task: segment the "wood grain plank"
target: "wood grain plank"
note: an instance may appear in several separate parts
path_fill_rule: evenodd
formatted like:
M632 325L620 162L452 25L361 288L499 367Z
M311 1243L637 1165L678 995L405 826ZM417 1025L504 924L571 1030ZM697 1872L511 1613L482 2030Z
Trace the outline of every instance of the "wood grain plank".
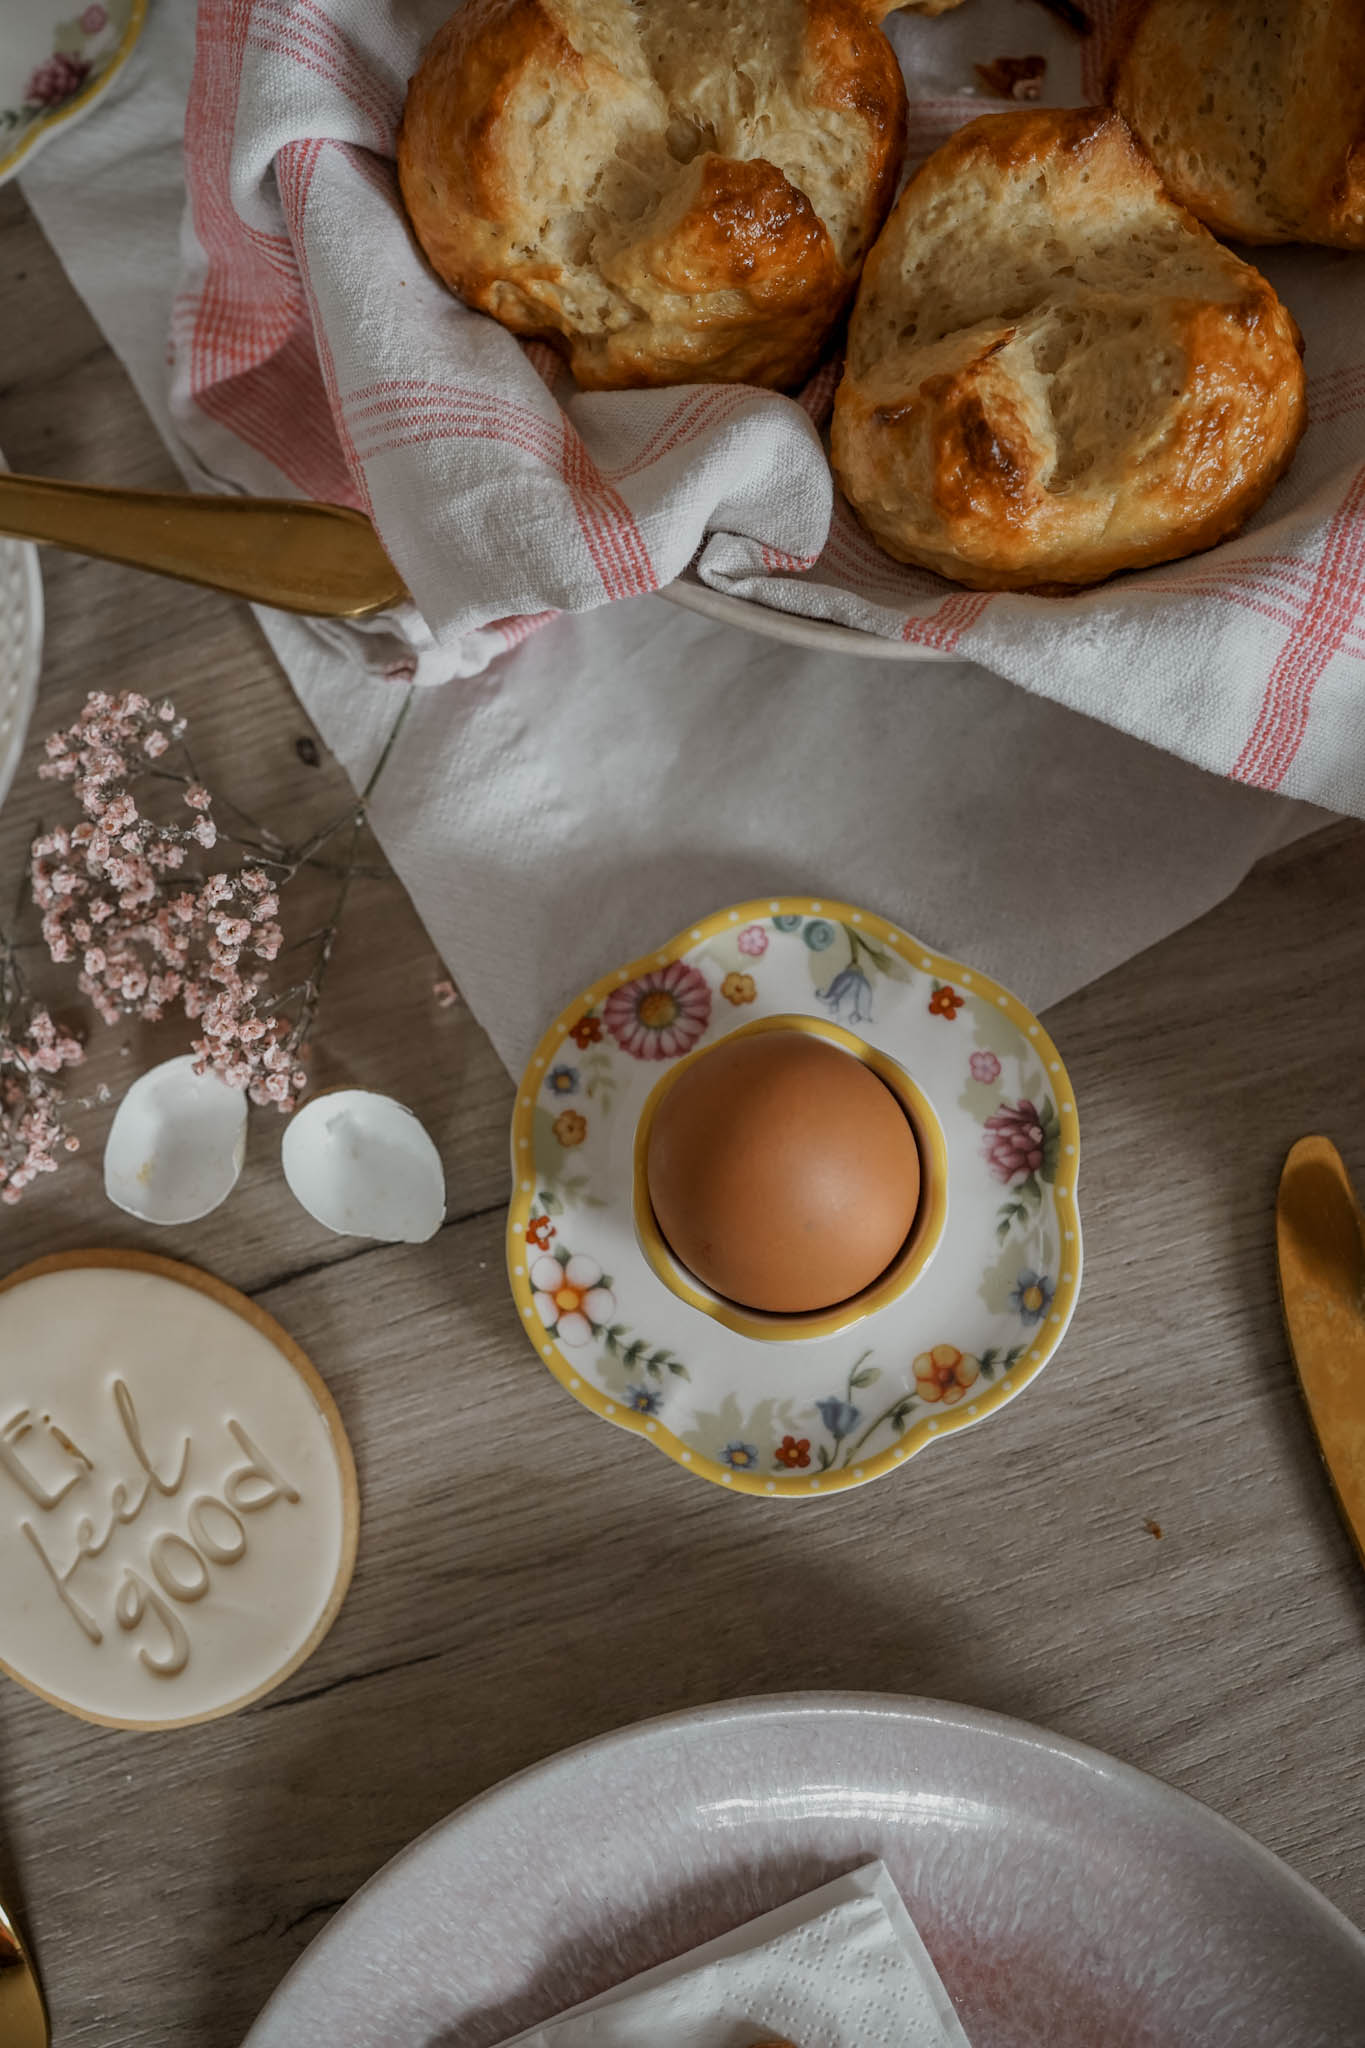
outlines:
M527 1348L501 1278L508 1081L467 1013L434 1006L431 946L396 884L359 887L326 1006L317 1073L398 1092L423 1116L447 1159L453 1221L426 1247L365 1247L324 1236L293 1206L276 1173L277 1119L258 1119L244 1181L223 1211L186 1231L147 1233L103 1203L97 1167L106 1114L90 1114L82 1157L0 1223L2 1264L81 1242L147 1243L206 1265L256 1294L308 1348L336 1394L360 1459L364 1507L359 1572L335 1631L282 1692L230 1721L165 1735L131 1736L71 1722L9 1685L0 1691L0 1881L28 1912L54 2006L58 2046L182 2041L229 2048L312 1933L389 1854L467 1797L559 1747L655 1712L753 1693L831 1686L946 1697L1018 1714L1133 1761L1206 1800L1284 1856L1356 1920L1365 1919L1365 1816L1359 1794L1365 1587L1335 1516L1297 1399L1275 1309L1272 1212L1278 1164L1295 1136L1324 1128L1365 1184L1365 833L1349 826L1273 859L1216 912L1057 1008L1047 1020L1067 1056L1082 1110L1087 1278L1073 1333L1025 1400L874 1488L794 1509L721 1494L576 1407ZM69 716L91 684L171 691L192 714L208 772L260 811L309 821L345 798L335 765L306 769L293 744L306 727L247 612L227 601L51 556L44 724ZM12 189L0 195L0 304L19 292L31 316L0 343L0 442L16 465L160 484L174 480L154 435ZM98 1035L87 1072L114 1085L169 1043L134 1032ZM30 820L19 798L0 816L0 899L16 871Z

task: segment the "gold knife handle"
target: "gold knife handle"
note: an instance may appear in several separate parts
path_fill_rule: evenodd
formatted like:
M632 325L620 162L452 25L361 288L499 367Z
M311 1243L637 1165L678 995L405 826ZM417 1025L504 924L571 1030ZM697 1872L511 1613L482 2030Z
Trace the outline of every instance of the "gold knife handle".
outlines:
M0 2040L6 2048L50 2048L50 2025L40 1985L20 1938L4 1907L0 1904Z
M362 618L393 607L406 599L406 589L365 516L348 508L309 501L139 491L0 473L0 534L51 545L194 583L287 611L327 617Z
M1283 1167L1277 1199L1277 1244L1280 1293L1290 1351L1335 1499L1360 1556L1365 1565L1365 1224L1344 1161L1329 1139L1315 1135L1296 1142Z

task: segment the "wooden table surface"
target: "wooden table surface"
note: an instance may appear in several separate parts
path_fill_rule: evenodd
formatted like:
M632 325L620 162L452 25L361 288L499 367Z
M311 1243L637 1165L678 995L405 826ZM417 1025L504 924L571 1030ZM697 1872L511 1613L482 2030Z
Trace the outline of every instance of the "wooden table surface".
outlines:
M293 1204L277 1171L279 1119L258 1114L245 1175L227 1207L197 1225L155 1233L109 1207L99 1177L106 1110L81 1118L82 1152L0 1219L0 1272L42 1253L94 1243L141 1246L199 1262L254 1296L300 1339L331 1385L357 1451L364 1503L359 1569L339 1621L312 1660L272 1697L218 1724L160 1735L101 1731L0 1683L0 1889L27 1918L51 1998L57 2043L233 2045L291 1962L356 1886L418 1832L485 1787L567 1744L662 1711L763 1692L832 1687L942 1697L1011 1713L1098 1746L1201 1797L1280 1854L1358 1923L1365 1922L1365 1581L1333 1509L1295 1391L1276 1310L1271 1204L1284 1151L1304 1131L1328 1131L1365 1182L1365 829L1339 826L1260 867L1222 908L1053 1010L1046 1020L1070 1063L1085 1126L1086 1286L1072 1332L1043 1377L1009 1413L880 1484L797 1510L723 1495L580 1410L534 1361L511 1308L501 1266L510 1082L469 1013L433 1000L442 969L400 886L389 877L357 885L326 1000L316 1079L376 1086L409 1101L436 1138L448 1169L450 1220L425 1247L382 1247L327 1236ZM293 832L346 800L339 769L301 757L307 725L245 606L101 564L48 555L46 672L33 744L0 823L0 900L8 903L44 792L33 778L39 738L97 687L169 693L192 718L206 779ZM0 196L0 445L14 468L158 487L177 480L130 388L11 187ZM96 1030L84 1081L118 1088L147 1061L182 1048L183 1030Z

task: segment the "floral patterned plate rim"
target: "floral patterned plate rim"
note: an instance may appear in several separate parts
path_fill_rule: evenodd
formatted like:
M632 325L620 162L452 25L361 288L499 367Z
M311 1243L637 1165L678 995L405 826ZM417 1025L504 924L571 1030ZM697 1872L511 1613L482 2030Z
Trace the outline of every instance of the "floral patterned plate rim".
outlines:
M931 1443L1000 1410L1037 1376L1063 1337L1080 1291L1082 1248L1078 1206L1079 1132L1073 1090L1055 1045L1026 1005L985 974L942 955L874 912L826 899L782 895L722 909L593 984L552 1022L521 1079L512 1120L513 1189L506 1236L510 1286L529 1339L552 1374L592 1413L645 1439L687 1470L734 1491L770 1498L819 1498L883 1477ZM639 1244L634 1223L634 1139L639 1116L666 1063L760 1016L803 1013L843 1024L902 1065L928 1099L942 1128L948 1161L948 1215L935 1259L909 1290L849 1329L784 1345L720 1326L665 1287Z
M0 29L0 183L12 175L29 156L63 126L81 118L105 90L130 53L143 27L148 0L40 0L24 0L22 7L5 9Z

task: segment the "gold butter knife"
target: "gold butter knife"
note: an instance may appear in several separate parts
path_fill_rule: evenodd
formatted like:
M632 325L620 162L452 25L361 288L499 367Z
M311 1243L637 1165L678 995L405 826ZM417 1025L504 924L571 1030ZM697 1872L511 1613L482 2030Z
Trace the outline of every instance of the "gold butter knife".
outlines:
M7 2048L49 2048L50 2034L48 2018L40 1986L20 1937L4 1908L0 1904L0 2042Z
M352 509L310 501L129 490L0 472L0 534L87 554L219 590L279 609L323 617L364 618L395 607L409 594L367 518Z
M1338 1506L1365 1565L1365 1224L1342 1159L1328 1139L1314 1135L1300 1140L1290 1151L1281 1176L1277 1204L1277 1243L1280 1295L1291 1350L1303 1394Z

